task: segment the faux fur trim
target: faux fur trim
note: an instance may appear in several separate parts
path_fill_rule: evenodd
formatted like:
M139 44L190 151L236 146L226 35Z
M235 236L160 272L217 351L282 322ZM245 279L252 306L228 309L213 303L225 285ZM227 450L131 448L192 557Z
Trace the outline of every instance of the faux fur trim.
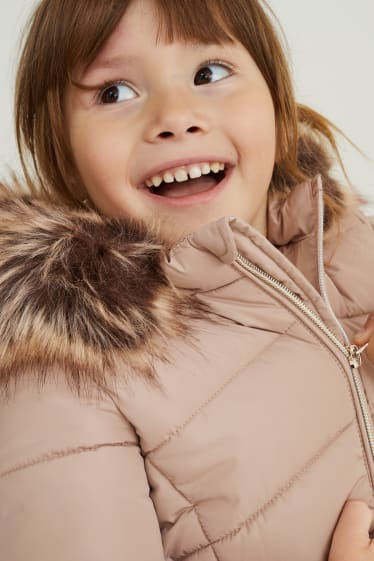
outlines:
M25 374L34 373L39 386L44 383L50 371L60 369L65 372L70 385L74 386L79 392L90 385L107 386L117 371L135 371L149 381L157 380L153 365L155 359L167 360L168 341L178 336L185 336L190 333L189 320L203 316L207 312L193 295L182 294L172 287L161 266L166 250L166 244L139 221L107 219L92 211L70 210L26 197L16 197L4 188L0 197L0 389L5 392Z

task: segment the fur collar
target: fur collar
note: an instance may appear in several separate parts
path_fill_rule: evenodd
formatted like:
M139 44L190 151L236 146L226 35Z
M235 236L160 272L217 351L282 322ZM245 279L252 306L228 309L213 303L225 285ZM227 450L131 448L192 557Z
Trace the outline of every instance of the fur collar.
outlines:
M189 334L189 320L206 314L204 308L193 295L179 292L168 281L162 266L167 248L157 235L141 222L106 219L91 211L70 210L26 197L17 197L3 188L0 199L0 342L0 389L5 392L25 374L34 373L40 387L54 366L60 368L66 373L69 385L80 391L90 386L107 386L120 364L122 372L135 370L148 381L156 381L156 376L152 364L155 359L167 360L167 342L176 336Z

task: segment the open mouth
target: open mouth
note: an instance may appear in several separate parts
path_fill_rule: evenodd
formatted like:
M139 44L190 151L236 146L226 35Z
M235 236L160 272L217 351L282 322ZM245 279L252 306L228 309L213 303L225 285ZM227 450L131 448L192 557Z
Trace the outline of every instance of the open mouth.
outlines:
M169 198L181 198L204 193L211 190L221 183L226 176L227 169L227 165L223 163L216 162L212 163L194 164L190 167L185 166L173 169L148 179L145 183L145 187L152 195Z
M221 182L225 176L225 170L218 173L211 172L198 178L190 178L181 182L167 183L163 180L159 187L152 186L149 189L152 194L164 197L180 197L204 192L210 190Z

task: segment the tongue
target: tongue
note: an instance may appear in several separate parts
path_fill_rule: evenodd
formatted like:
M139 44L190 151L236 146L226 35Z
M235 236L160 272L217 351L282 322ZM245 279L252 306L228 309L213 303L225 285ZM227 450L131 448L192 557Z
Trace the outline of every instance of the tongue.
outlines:
M190 179L181 183L164 184L158 188L155 192L159 195L169 197L181 197L203 192L207 191L216 185L217 181L212 177L207 175L196 179Z

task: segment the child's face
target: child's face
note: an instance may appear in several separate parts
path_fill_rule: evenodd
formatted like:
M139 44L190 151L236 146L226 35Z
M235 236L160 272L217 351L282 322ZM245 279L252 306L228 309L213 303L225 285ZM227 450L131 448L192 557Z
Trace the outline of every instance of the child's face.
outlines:
M65 108L70 141L77 166L91 199L104 214L111 216L134 216L150 221L158 217L178 239L202 225L226 216L239 216L266 234L266 216L267 194L275 159L275 120L272 99L265 81L249 54L239 42L226 46L156 42L158 25L151 0L134 0L101 53L79 81L86 86L109 84L104 91L85 91L72 86L67 91ZM186 183L168 183L158 192L168 196L157 195L144 186L145 179L166 172L187 171L207 162L221 162L226 164L226 179L216 186L216 181L205 176ZM201 192L192 198L191 192Z

